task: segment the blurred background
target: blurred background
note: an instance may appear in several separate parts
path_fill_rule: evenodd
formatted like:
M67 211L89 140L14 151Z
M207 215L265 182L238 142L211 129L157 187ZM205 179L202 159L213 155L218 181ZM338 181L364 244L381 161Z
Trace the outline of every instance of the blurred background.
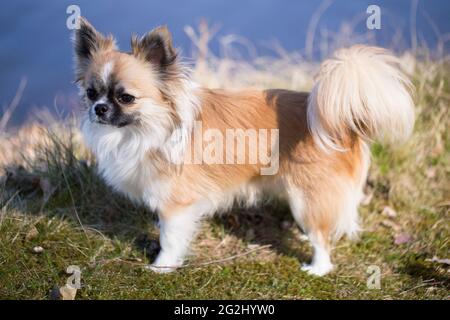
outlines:
M335 49L331 44L348 45L352 43L372 43L391 48L399 53L418 48L430 48L430 53L443 55L448 52L450 41L450 2L438 0L415 1L401 0L331 0L319 1L279 0L247 1L204 0L178 1L174 0L156 1L139 0L119 1L16 0L3 2L0 16L0 112L4 112L12 102L18 104L9 121L9 125L18 126L36 109L47 108L64 114L77 107L77 89L73 83L72 50L70 38L72 33L65 24L70 14L66 12L68 5L79 5L82 15L88 18L100 32L115 34L121 50L129 50L130 35L135 33L140 35L160 24L167 24L173 33L175 45L179 47L187 60L194 61L197 48L195 31L201 21L205 21L209 26L209 38L208 46L210 55L250 61L261 56L278 56L295 51L301 59L318 61ZM367 7L374 4L381 8L381 30L368 30L366 26ZM20 101L13 101L19 90ZM232 53L227 49L234 47Z

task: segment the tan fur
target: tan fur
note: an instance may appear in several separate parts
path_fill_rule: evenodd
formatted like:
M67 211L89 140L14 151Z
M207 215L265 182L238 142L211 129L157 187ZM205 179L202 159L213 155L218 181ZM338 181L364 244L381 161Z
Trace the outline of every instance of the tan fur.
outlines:
M341 186L335 184L335 180L344 180L351 184L356 184L362 174L361 165L360 140L356 137L349 137L346 143L348 151L325 154L315 146L306 124L306 111L308 94L284 90L250 91L232 92L221 90L201 90L202 111L199 117L205 127L218 128L224 133L227 128L280 128L280 170L276 176L259 176L260 164L252 165L226 164L222 165L192 164L184 165L180 175L174 174L174 186L170 199L161 213L166 216L177 214L178 206L192 203L215 192L219 194L233 189L250 182L275 184L278 179L298 187L305 191L310 214L306 216L305 227L312 231L321 231L324 236L324 242L328 244L328 238L331 234L335 220L340 213L338 200Z

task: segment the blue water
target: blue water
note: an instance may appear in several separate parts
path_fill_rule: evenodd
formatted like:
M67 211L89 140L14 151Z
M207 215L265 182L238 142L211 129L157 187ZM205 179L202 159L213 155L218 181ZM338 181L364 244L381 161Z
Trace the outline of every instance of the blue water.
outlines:
M10 103L22 78L27 78L27 84L19 106L11 122L16 125L27 118L33 108L47 107L67 111L76 107L76 89L73 84L71 34L66 25L67 14L65 9L72 4L80 5L82 15L86 16L101 32L115 34L121 48L129 50L129 36L133 33L142 34L160 24L167 24L172 32L175 44L180 47L185 56L191 56L192 44L182 29L187 25L196 26L202 17L212 24L217 24L221 27L211 47L215 53L220 54L218 38L231 32L245 37L255 45L259 54L274 54L268 45L275 40L288 51L304 51L306 32L312 15L320 5L321 1L233 0L179 0L151 1L145 0L113 1L99 0L93 1L9 0L2 2L0 16L0 108ZM343 22L362 17L356 27L356 32L368 32L365 25L366 9L371 3L381 7L382 29L371 31L378 44L403 49L411 47L410 18L412 1L402 0L334 0L321 17L317 30L327 29L333 31L338 31ZM417 38L432 48L436 45L438 34L448 34L450 30L450 2L442 0L419 0L417 11ZM400 30L401 37L393 41L393 34ZM315 43L315 57L318 58L318 44Z

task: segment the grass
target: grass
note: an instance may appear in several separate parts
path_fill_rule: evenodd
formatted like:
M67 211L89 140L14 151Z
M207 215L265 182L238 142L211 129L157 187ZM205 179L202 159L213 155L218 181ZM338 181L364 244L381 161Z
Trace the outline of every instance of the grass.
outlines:
M450 93L450 66L447 58L432 60L405 54L402 59L416 86L417 123L413 136L406 145L394 148L378 144L372 146L373 161L366 190L369 198L360 210L364 229L358 242L341 240L332 254L338 269L329 275L319 278L309 276L299 270L301 263L310 260L311 250L291 218L286 204L274 202L249 210L234 208L233 212L204 223L186 267L172 274L161 275L142 270L142 266L153 259L158 249L155 215L112 192L97 175L95 160L84 147L75 123L71 120L61 121L47 121L46 125L31 123L15 131L5 131L0 134L0 162L3 168L0 190L0 299L48 299L53 288L63 286L69 276L65 271L70 264L81 267L81 288L77 293L76 299L219 299L446 299L450 298L450 270L448 264L435 260L449 258L450 156L449 116ZM257 58L251 63L225 57L220 59L211 55L199 54L193 76L201 83L217 86L237 86L280 87L302 90L310 89L315 63L306 63L294 54L276 58ZM381 289L368 289L369 266L379 266L381 273ZM199 39L198 48L204 47L208 39ZM42 253L33 252L36 245L44 248Z

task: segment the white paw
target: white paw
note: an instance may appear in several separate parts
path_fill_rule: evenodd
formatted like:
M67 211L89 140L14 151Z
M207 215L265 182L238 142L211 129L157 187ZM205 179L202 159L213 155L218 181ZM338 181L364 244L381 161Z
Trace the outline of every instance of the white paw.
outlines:
M150 270L157 273L169 273L174 271L179 267L183 265L183 261L182 259L178 259L172 255L168 255L165 253L161 254L161 252L157 257L155 261L150 265L146 265L144 268L148 270Z
M153 272L157 273L161 273L161 274L165 273L169 273L175 271L176 269L176 267L170 267L160 266L153 264L149 265L145 265L144 268L144 269L153 271Z
M301 268L301 270L306 272L310 275L318 276L322 276L332 271L334 266L330 263L324 263L318 264L320 263L316 263L314 264L304 264Z

